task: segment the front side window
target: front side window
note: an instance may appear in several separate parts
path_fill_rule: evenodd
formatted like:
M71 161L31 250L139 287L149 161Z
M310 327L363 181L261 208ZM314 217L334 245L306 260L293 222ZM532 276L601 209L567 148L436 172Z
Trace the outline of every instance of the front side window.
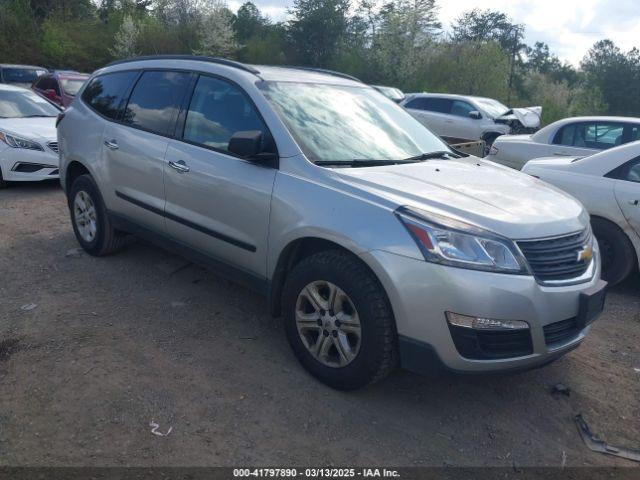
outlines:
M272 140L267 128L251 103L243 93L235 86L222 80L206 76L200 76L196 85L191 101L185 122L183 137L185 141L215 149L224 151L228 150L229 141L235 132L260 130L263 134L263 151L273 151Z
M94 110L104 116L115 120L121 118L126 100L126 95L138 75L138 71L127 71L102 75L93 79L85 89L82 96L83 101L87 103Z
M37 94L31 91L10 91L0 90L0 118L18 118L41 117L56 117L60 111L50 103Z
M191 78L191 73L167 71L146 71L141 77L136 84L132 92L123 117L123 123L155 133L167 136L173 134L176 118Z
M466 102L461 101L457 100L454 100L452 105L451 112L452 115L463 117L469 117L469 113L477 110L472 105Z
M442 98L425 98L426 102L425 107L426 110L435 112L448 114L451 113L452 101L448 99Z
M450 150L446 144L433 134L401 107L382 98L368 87L286 82L265 82L260 85L266 98L270 102L309 160L316 162L355 163L360 160L375 161L400 160L430 152Z

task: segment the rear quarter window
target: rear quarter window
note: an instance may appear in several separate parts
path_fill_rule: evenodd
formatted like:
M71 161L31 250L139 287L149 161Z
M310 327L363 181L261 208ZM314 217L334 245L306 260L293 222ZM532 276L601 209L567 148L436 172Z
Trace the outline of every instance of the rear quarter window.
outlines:
M105 74L92 79L85 89L82 95L82 100L91 108L98 113L110 119L116 120L122 117L127 98L127 94L138 75L138 71L128 71L124 72L120 72Z

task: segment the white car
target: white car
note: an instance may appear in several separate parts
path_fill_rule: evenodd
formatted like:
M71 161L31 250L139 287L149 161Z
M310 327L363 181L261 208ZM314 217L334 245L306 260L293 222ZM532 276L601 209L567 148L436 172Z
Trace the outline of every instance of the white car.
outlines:
M495 141L489 151L487 159L519 170L531 159L550 156L587 156L623 144L639 140L640 124L640 118L624 117L608 117L576 117L564 119L553 123L530 135L510 135L502 136Z
M411 115L435 133L446 139L483 140L490 145L498 136L506 134L532 131L540 126L541 107L517 108L511 109L494 99L480 97L446 94L417 93L419 94L408 94L400 104L408 110Z
M24 88L0 84L0 187L5 186L6 182L29 181L38 181L58 178L58 147L56 129L56 118L60 110L49 102L33 92Z
M569 193L581 201L591 215L592 228L600 246L602 261L603 278L613 284L623 281L637 266L640 255L640 142L634 142L587 157L544 158L530 161L525 166L522 171L554 185Z

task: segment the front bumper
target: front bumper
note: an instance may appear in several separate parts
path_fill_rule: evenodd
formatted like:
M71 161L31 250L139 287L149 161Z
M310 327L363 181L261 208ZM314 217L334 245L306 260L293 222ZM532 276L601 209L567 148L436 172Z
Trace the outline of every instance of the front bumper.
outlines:
M44 146L44 151L31 150L6 147L0 149L0 165L3 179L7 181L38 181L59 178L59 158L57 153L52 150L47 146Z
M574 331L560 341L549 341L549 331L554 329L556 322L569 321L578 316L581 292L600 284L600 263L595 260L594 275L589 281L577 285L548 287L540 285L532 276L498 274L443 266L382 251L373 251L362 255L363 260L374 270L386 290L394 312L400 342L402 366L413 371L428 372L434 368L426 363L441 363L446 370L468 373L497 372L533 368L548 363L578 346L590 330L590 325ZM486 360L463 357L457 349L444 312L502 320L519 320L529 323L531 339L531 353L519 356ZM545 339L545 326L547 326L547 339Z

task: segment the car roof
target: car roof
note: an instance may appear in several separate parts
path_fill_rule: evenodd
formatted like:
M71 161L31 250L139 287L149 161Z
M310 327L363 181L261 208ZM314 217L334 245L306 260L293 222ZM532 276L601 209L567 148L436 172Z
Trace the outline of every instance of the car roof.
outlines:
M113 62L98 72L105 73L109 71L123 70L127 67L132 68L149 68L158 67L162 68L179 67L191 69L197 64L201 64L203 72L213 66L222 67L230 74L236 74L244 76L252 76L267 81L337 84L341 85L366 86L356 78L342 73L329 70L306 67L259 65L250 65L221 58L186 55L160 55L156 56L137 57L125 60Z
M0 64L0 68L25 68L34 69L47 70L46 68L39 66L30 65L16 64Z

